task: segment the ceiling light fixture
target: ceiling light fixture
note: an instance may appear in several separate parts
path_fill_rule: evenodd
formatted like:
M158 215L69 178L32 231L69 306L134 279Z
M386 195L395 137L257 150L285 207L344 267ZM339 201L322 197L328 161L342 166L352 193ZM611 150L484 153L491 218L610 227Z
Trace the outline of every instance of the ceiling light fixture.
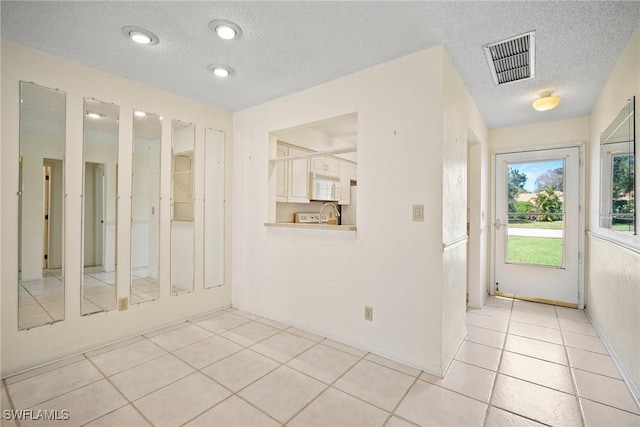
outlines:
M214 73L217 77L224 78L228 77L234 74L234 70L231 68L225 65L219 64L212 64L208 66L208 69Z
M91 118L94 119L98 119L102 117L102 115L98 113L94 112L87 112L86 115Z
M157 36L149 31L135 26L126 26L122 28L123 35L124 34L131 38L134 42L145 45L154 45L159 43L159 40Z
M138 110L134 111L134 115L138 117L145 117L146 115L147 114L143 111Z
M209 22L209 28L215 32L221 38L225 40L230 40L239 38L243 34L242 30L239 25L231 21L222 19L217 19Z
M552 91L548 91L540 93L540 98L534 101L532 105L535 110L540 111L546 111L550 110L554 108L559 104L560 100L559 96L552 96Z

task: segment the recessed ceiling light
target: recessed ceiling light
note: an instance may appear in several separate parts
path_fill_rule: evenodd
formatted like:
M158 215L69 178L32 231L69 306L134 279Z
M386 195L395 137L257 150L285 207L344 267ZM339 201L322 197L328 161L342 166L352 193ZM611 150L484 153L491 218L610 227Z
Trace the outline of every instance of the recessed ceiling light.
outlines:
M149 31L135 26L126 26L122 28L123 35L124 34L131 38L134 42L145 45L154 45L159 43L159 40L157 36Z
M210 22L208 27L212 30L215 31L218 36L223 39L228 40L235 39L239 38L242 34L242 30L239 25L231 21L222 19L218 19Z
M547 111L552 109L556 107L560 102L560 98L556 96L552 96L552 91L548 91L540 93L540 98L534 101L532 105L535 110L540 111Z
M138 117L145 117L146 115L147 114L143 111L138 110L134 111L134 115Z
M224 78L228 77L234 74L234 70L231 68L225 65L219 64L213 64L209 65L208 69L214 73L217 77Z
M213 69L214 74L219 77L228 77L229 75L230 74L228 69L220 67L217 67Z
M98 113L94 112L87 112L86 115L91 118L94 119L98 119L102 117L103 116Z

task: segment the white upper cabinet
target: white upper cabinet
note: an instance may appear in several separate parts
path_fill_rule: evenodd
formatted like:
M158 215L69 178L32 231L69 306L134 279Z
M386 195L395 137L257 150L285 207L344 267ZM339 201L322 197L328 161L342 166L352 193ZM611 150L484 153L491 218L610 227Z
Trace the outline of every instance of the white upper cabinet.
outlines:
M350 182L353 174L352 169L355 164L349 161L343 160L339 160L340 191L340 196L339 205L349 205L351 202Z
M275 166L276 172L276 202L287 202L288 192L288 161L278 161ZM278 143L277 146L277 157L288 157L288 147L282 144Z
M288 201L294 203L309 203L309 158L303 158L301 159L294 159L289 161L289 176ZM289 147L289 156L302 155L308 153L308 151L292 147Z
M320 156L311 158L311 171L317 173L329 175L339 176L339 161L337 158L328 156Z
M303 203L309 203L309 158L296 159L279 161L276 162L276 202ZM298 148L281 143L277 143L277 157L287 157L307 154L309 151Z

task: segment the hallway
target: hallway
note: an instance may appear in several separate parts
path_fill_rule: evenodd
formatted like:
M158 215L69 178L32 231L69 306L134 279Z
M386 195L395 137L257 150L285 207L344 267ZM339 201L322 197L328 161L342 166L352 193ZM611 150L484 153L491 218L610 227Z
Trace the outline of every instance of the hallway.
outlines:
M83 354L2 381L2 408L69 411L69 419L56 425L152 425L323 426L353 425L364 426L465 425L484 426L545 424L563 426L639 425L640 414L611 359L583 311L494 297L490 297L482 310L471 309L467 314L468 335L444 380L419 370L274 321L234 309L228 309ZM21 425L42 425L46 423L21 421ZM13 425L4 419L2 425Z

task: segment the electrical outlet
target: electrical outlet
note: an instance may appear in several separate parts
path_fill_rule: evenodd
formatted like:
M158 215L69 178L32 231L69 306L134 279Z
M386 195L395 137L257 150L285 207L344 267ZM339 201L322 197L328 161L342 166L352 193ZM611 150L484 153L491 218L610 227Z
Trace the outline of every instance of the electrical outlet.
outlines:
M118 299L118 311L123 311L128 309L128 297L123 297Z
M423 221L424 219L424 205L413 205L413 221Z
M366 321L372 321L373 315L373 308L369 306L365 306L365 314L364 316Z

